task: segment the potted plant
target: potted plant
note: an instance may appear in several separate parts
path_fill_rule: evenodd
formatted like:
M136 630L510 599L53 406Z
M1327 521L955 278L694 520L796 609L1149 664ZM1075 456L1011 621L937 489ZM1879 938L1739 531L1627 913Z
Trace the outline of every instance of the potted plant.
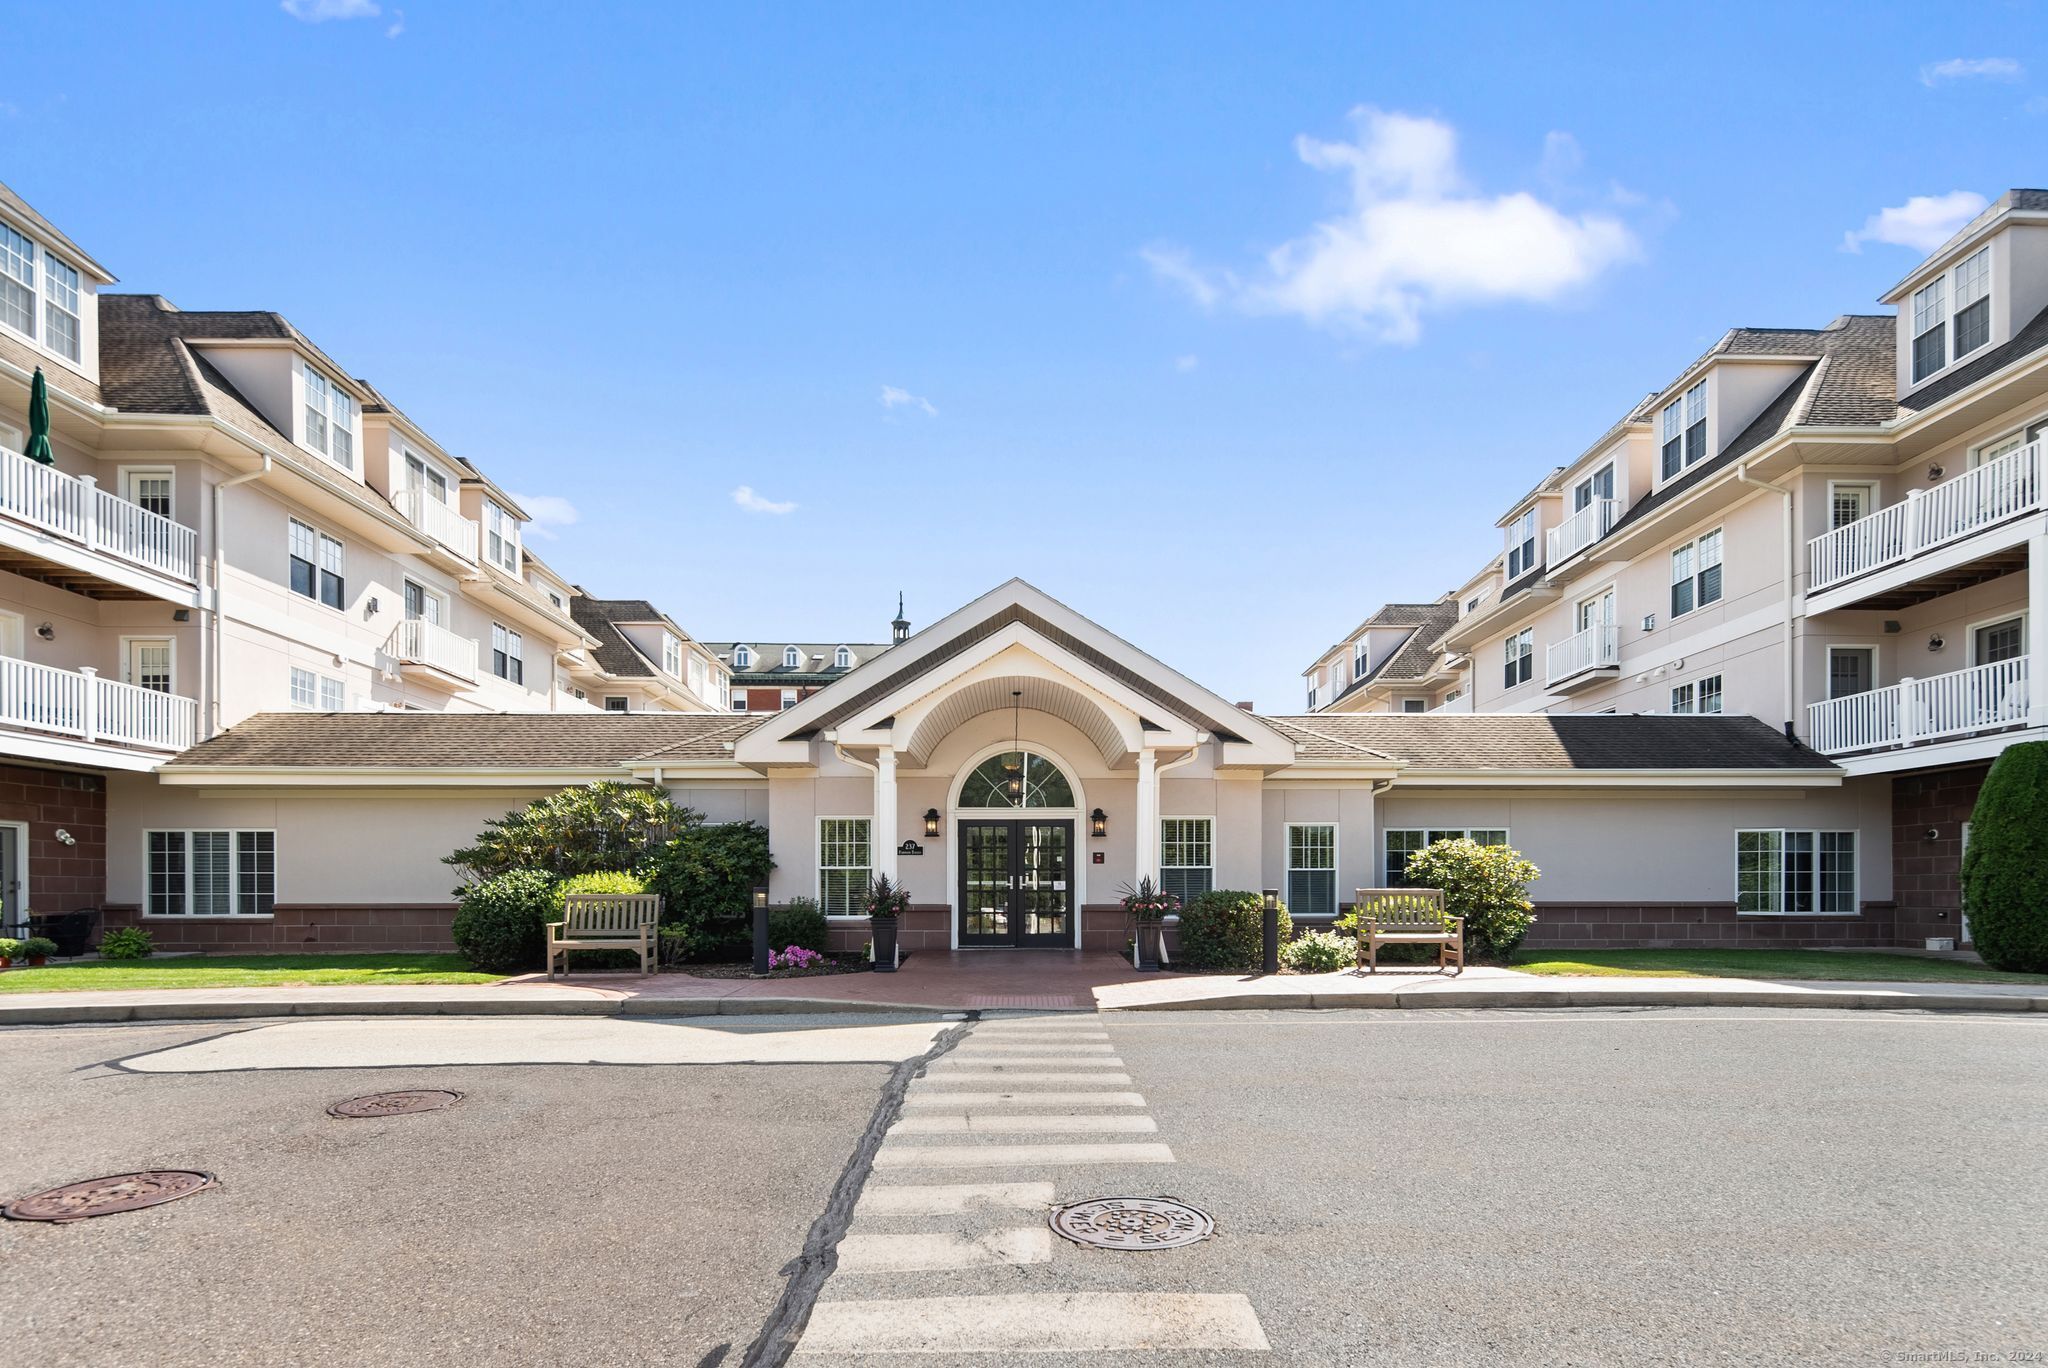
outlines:
M1164 967L1167 960L1164 926L1166 918L1181 912L1181 902L1177 895L1161 889L1149 875L1140 879L1135 888L1127 885L1123 889L1122 905L1133 924L1132 949L1134 970L1155 971Z
M910 896L908 891L885 875L878 875L870 882L865 901L866 913L871 922L873 967L876 972L895 972L900 961L898 934L899 917L910 908Z
M58 949L56 942L43 936L30 936L19 943L19 953L32 967L45 965L49 955L56 953Z
M19 939L8 937L0 937L0 970L10 967L14 958L19 957L21 950L21 943Z

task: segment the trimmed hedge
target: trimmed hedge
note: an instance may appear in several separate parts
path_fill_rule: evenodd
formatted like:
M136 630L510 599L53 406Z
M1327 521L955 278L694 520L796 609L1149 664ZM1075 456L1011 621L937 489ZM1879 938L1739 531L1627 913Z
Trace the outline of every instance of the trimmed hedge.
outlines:
M1989 967L2012 972L2048 972L2048 741L2009 746L1996 760L1982 786L1972 815L1969 848L1962 863L1962 895L1975 949Z
M1179 958L1190 968L1213 971L1258 972L1263 963L1263 902L1261 893L1241 890L1215 890L1195 896L1182 910L1179 923ZM1283 946L1291 939L1292 922L1283 903L1279 913L1279 934Z
M795 946L822 954L827 951L827 920L818 901L799 896L784 906L771 908L769 916L769 936L771 948L779 952Z
M556 878L537 869L514 869L465 888L450 930L459 951L481 972L516 973L540 968L545 956L545 924L561 907Z

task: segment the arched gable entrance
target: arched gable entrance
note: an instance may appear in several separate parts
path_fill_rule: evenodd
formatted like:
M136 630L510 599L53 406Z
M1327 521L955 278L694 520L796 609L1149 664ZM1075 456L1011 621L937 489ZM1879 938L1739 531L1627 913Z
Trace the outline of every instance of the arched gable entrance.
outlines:
M961 947L1071 947L1078 944L1082 878L1076 831L1082 804L1079 787L1065 766L1038 747L1010 743L982 752L971 760L954 784L950 804L954 842L956 942Z

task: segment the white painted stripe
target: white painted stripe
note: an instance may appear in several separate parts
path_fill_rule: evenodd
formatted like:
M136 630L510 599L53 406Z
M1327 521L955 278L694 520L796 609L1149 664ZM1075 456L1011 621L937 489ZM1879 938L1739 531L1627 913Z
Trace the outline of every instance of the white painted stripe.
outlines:
M904 1117L890 1127L889 1134L948 1134L971 1133L1006 1134L1055 1133L1148 1133L1158 1131L1157 1123L1150 1117L1127 1115L1017 1114L998 1115L979 1113L948 1115Z
M1008 1069L970 1071L962 1070L927 1076L913 1083L912 1088L940 1085L1012 1083L1047 1084L1090 1084L1130 1086L1133 1081L1128 1074L1117 1072L1077 1073Z
M1146 1105L1142 1096L1134 1092L1087 1092L1014 1090L983 1092L958 1092L915 1089L904 1098L905 1106L929 1109L1011 1105L1040 1106L1063 1106L1080 1104L1109 1107L1142 1107Z
M1123 1061L1117 1056L1084 1056L1034 1053L1030 1055L974 1057L950 1054L932 1062L927 1071L946 1071L979 1067L1002 1068L1014 1066L1042 1066L1053 1065L1072 1068L1123 1068Z
M1050 1182L1001 1182L980 1184L867 1186L855 1208L855 1217L886 1215L961 1215L982 1207L1021 1210L1048 1209L1054 1204L1056 1187Z
M950 1167L991 1167L1048 1165L1159 1164L1176 1162L1168 1146L1162 1143L1074 1143L962 1145L924 1145L886 1140L876 1153L875 1164L878 1168L925 1166Z
M1054 1048L1069 1046L1108 1046L1112 1043L1106 1035L1081 1035L1077 1033L1057 1034L1046 1033L1024 1034L1020 1033L990 1037L971 1037L959 1048L997 1047L1008 1049L1032 1045Z
M951 1058L976 1053L1001 1054L1030 1054L1034 1053L1086 1055L1115 1053L1115 1047L1107 1042L1058 1040L1053 1042L967 1042L945 1056Z
M939 1297L819 1302L796 1349L800 1353L974 1353L1015 1354L1158 1350L1270 1350L1270 1346L1248 1298L1238 1294L1128 1293L1092 1292Z
M871 1234L854 1231L842 1237L837 1249L838 1273L927 1271L963 1267L1011 1266L1046 1263L1052 1260L1052 1231L1042 1227L1002 1229L977 1238L950 1233Z
M1092 1012L1087 1014L1040 1014L1025 1016L984 1018L976 1024L976 1030L1059 1029L1102 1028L1101 1015Z

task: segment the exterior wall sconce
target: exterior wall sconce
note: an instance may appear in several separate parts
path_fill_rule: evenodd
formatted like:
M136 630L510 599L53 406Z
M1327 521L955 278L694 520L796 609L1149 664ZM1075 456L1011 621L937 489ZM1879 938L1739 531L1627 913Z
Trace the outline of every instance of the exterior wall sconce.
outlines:
M1945 472L1943 466L1939 464L1931 464L1928 468L1927 477L1930 483L1941 481Z
M1097 807L1090 814L1090 826L1091 836L1095 838L1104 838L1107 834L1107 818L1103 808Z
M1924 834L1924 840L1931 842L1936 841L1940 839L1940 832L1938 827L1928 827Z
M1650 614L1646 614L1642 619L1641 630L1645 632L1653 631L1655 627L1656 618L1654 613Z
M47 642L54 640L56 634L52 623L45 621L37 626L35 633L39 639Z
M366 600L364 611L365 618L373 617L380 611L381 607L379 598L373 595Z
M1944 638L1938 633L1929 636L1927 648L1930 652L1940 652L1945 646Z
M924 834L929 838L940 836L941 824L941 815L935 807L927 810L924 816Z

